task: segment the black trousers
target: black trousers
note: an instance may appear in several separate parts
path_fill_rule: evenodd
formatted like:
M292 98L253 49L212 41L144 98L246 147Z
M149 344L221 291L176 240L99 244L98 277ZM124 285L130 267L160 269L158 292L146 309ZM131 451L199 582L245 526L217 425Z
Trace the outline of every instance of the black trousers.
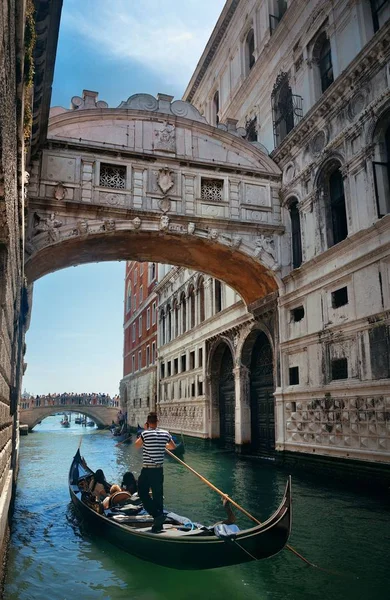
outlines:
M142 468L138 481L138 493L141 500L146 511L155 518L163 514L163 480L164 482L163 467L159 468ZM152 490L152 498L150 497L149 492L150 487Z

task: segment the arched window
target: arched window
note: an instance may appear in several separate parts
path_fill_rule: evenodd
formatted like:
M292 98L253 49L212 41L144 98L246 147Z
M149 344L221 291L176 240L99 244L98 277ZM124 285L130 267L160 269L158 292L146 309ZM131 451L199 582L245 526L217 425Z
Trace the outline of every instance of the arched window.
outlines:
M221 282L215 278L214 283L214 299L215 313L221 312L222 308L222 289Z
M246 75L251 70L255 63L255 43L254 32L252 28L248 33L245 42L245 53Z
M131 310L132 292L131 283L130 281L127 288L126 303L126 312L130 312Z
M181 305L181 309L182 313L181 312L182 320L182 333L185 333L187 329L187 319L186 300L185 294L183 291L180 298Z
M390 126L389 122L390 118L389 112L378 124L374 138L375 144L375 157L377 160L373 162L375 191L378 217L380 218L390 213Z
M301 97L293 94L289 82L288 73L281 73L278 77L274 86L271 97L272 103L274 135L275 147L277 147L303 116L303 101Z
M195 319L195 291L193 286L191 285L189 289L189 295L188 293L189 300L190 306L189 304L190 316L189 314L190 318L189 328L191 329L195 327L196 320Z
M167 342L170 342L172 338L172 316L171 307L169 304L167 307Z
M161 345L163 345L166 343L166 339L165 320L165 316L164 311L161 311L160 316L160 325L161 341Z
M198 288L199 310L199 319L201 323L205 320L205 298L204 281L203 277L199 279Z
M319 53L318 62L320 74L321 84L321 90L323 94L326 90L334 81L333 70L330 41L325 36L319 49Z
M298 201L295 199L290 202L289 208L291 223L292 247L292 260L293 268L298 268L302 263L302 247L301 234L300 217L298 207Z
M333 245L338 243L346 238L348 234L347 218L346 211L343 180L342 175L339 169L337 169L330 174L329 179L329 191L331 220L331 225L333 240Z
M216 127L219 123L219 107L220 109L219 102L219 93L220 92L216 91L213 98L213 118L214 124Z

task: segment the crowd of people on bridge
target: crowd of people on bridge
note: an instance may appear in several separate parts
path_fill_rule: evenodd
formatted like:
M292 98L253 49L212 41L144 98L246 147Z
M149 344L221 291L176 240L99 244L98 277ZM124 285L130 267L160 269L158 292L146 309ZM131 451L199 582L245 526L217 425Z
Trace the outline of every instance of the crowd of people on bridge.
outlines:
M23 397L21 401L21 409L27 409L41 407L59 406L78 405L117 407L120 405L120 398L118 394L112 397L108 394L102 393L73 393L56 393L44 395L39 395L27 397Z

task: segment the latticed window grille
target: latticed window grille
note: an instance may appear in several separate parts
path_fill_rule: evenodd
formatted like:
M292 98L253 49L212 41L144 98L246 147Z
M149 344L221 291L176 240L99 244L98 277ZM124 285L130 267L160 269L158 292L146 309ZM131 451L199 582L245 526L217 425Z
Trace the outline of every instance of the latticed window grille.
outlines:
M124 166L113 165L101 163L100 168L100 186L103 187L117 189L125 189L126 179L126 167Z
M209 179L202 178L201 183L201 199L209 201L223 201L223 180Z

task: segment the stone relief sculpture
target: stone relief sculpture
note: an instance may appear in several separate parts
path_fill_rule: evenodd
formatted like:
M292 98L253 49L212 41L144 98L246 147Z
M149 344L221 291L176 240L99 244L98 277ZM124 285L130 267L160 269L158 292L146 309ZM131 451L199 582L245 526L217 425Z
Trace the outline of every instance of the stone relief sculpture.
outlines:
M85 219L82 220L77 222L77 229L76 227L77 234L82 235L88 234L89 230L89 225L87 220Z
M167 215L163 215L160 220L159 227L160 231L167 231L169 227L170 220L168 216Z
M59 237L59 233L58 229L62 226L63 222L57 219L55 213L50 214L49 218L41 217L38 213L34 213L34 220L33 237L41 233L46 232L48 235L49 241L54 242L58 241Z
M139 217L135 217L132 222L134 227L136 230L140 228L141 224L142 223L140 218Z
M209 239L213 240L217 240L219 236L219 231L217 229L213 228L211 230L210 228L208 235Z
M171 200L168 198L166 197L159 201L159 207L163 213L168 213L171 208Z
M196 227L195 223L193 222L189 222L187 226L187 233L191 235L194 234Z
M115 220L111 218L111 219L104 220L104 224L102 226L102 230L105 231L109 232L110 231L115 231L116 227L116 225Z
M261 253L264 252L270 256L275 262L276 258L276 252L274 246L274 241L270 236L261 235L257 238L256 243L255 256L260 258Z
M171 152L175 152L176 148L176 137L175 126L171 124L167 121L164 121L163 128L160 130L155 130L156 143L155 144L155 149Z
M240 246L242 242L242 237L241 237L237 235L233 235L230 240L230 246L233 248L238 249Z

